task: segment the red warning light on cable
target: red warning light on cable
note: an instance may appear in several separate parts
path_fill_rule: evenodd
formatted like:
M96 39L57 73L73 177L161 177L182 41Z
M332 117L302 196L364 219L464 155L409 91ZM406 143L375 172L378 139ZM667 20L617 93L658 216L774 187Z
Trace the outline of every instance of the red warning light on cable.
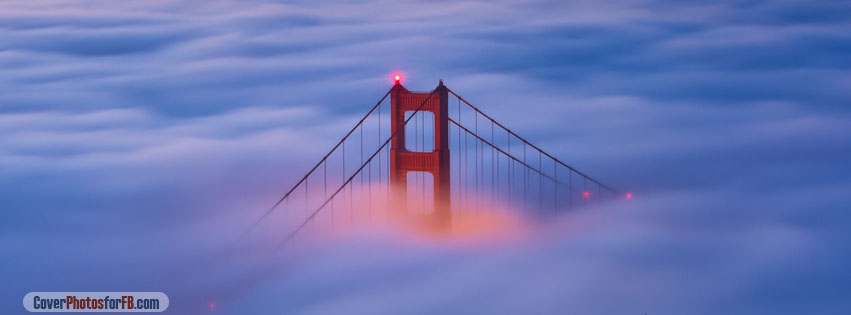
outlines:
M587 199L590 198L590 193L588 191L584 191L582 194L583 198Z
M628 199L632 199L632 197L633 197L631 193L629 193L629 192L625 194L625 198Z

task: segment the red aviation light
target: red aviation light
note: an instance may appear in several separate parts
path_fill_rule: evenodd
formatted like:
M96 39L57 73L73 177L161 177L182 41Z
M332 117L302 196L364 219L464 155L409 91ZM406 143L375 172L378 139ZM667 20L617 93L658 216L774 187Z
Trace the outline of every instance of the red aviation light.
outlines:
M401 84L401 80L402 82L405 78L404 74L400 71L394 71L390 74L390 78L391 80L394 84Z
M632 197L633 197L631 193L629 193L629 192L625 194L625 198L628 199L632 199Z
M590 198L590 193L588 191L584 191L582 194L583 198L588 199Z

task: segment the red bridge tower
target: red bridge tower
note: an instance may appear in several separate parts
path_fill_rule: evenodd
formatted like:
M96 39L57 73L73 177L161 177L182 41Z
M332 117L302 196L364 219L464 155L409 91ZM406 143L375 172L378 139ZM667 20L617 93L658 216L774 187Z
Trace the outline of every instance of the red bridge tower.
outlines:
M451 223L450 204L450 156L448 138L448 90L441 80L434 93L419 93L411 92L401 85L398 75L395 84L391 91L391 134L397 135L392 139L390 151L390 182L393 188L391 196L393 201L392 205L399 210L405 209L407 205L407 172L428 172L433 176L434 208L433 216L437 224L443 226L447 226ZM405 142L405 112L414 111L422 105L418 112L431 112L434 116L434 148L432 152L415 152L407 150Z

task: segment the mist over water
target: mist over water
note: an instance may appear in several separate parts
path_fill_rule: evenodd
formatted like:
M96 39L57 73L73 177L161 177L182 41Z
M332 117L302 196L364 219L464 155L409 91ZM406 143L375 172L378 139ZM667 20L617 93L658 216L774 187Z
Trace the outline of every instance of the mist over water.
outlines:
M4 251L19 253L4 260L4 270L18 270L6 277L17 286L6 286L3 294L14 295L22 290L126 290L167 292L171 301L169 312L184 314L228 314L263 313L273 310L291 314L405 313L556 313L567 310L583 313L619 313L766 314L796 311L828 314L847 305L842 297L849 288L838 271L848 261L847 246L840 238L849 213L830 210L850 201L841 187L746 197L748 193L726 190L688 190L640 196L573 208L554 215L529 215L518 209L482 208L457 211L452 230L435 230L427 216L415 214L411 216L331 221L323 217L288 244L279 245L290 230L273 215L246 238L235 243L250 222L237 206L217 217L173 228L123 233L110 238L17 236L4 244ZM799 294L803 289L822 292L815 303L813 297ZM8 313L19 313L18 302L4 305ZM814 202L800 202L797 192L814 196ZM734 205L730 200L749 200ZM388 212L379 207L373 213Z
M744 314L813 310L822 314L843 306L840 296L847 287L832 276L847 254L832 251L839 244L829 240L837 234L817 225L793 223L796 209L789 205L790 198L778 195L755 199L751 205L736 207L723 200L736 194L729 191L684 191L589 206L547 217L518 215L499 211L457 215L459 224L451 235L435 233L397 222L380 224L314 239L306 238L270 257L273 271L244 297L220 303L238 309L281 307L289 312L305 314L431 312L515 314L519 312L550 313L567 309L582 313L687 313L710 314L729 309L732 304ZM824 290L826 285L831 288L820 300L838 302L812 305L806 297L795 294L801 290ZM825 193L825 204L848 202L847 197L830 199ZM784 290L783 283L794 283L799 287ZM834 257L815 263L811 257ZM847 214L825 220L847 220ZM742 217L740 211L762 212ZM466 218L481 226L465 226ZM830 215L814 210L813 216ZM764 213L783 213L774 217Z
M754 199L750 205L732 206L724 199L737 194L729 191L681 191L579 207L556 215L532 216L510 209L482 209L456 214L452 231L436 230L422 216L313 226L291 242L279 248L285 231L272 231L262 237L249 237L234 247L234 240L246 226L226 217L164 233L80 243L51 239L39 244L45 251L30 252L27 262L62 257L63 264L30 265L27 278L10 278L46 289L132 288L167 292L172 302L169 311L184 314L221 313L225 314L262 313L272 310L296 314L401 313L553 313L567 309L583 313L684 313L711 314L736 306L737 314L767 313L822 308L822 313L845 306L840 297L847 286L834 275L848 254L833 250L847 246L836 242L837 230L827 229L820 222L842 222L848 214L831 214L815 207L810 214L820 220L800 220L793 199L779 195ZM824 206L848 202L847 198L826 192L818 194ZM797 290L825 290L826 285L828 289L817 306ZM796 283L796 289L783 289L785 283ZM5 263L24 263L20 258L12 258Z
M170 297L170 314L727 314L847 314L851 308L851 245L848 241L851 224L851 116L849 110L851 3L840 1L717 1L702 3L675 1L465 1L461 2L373 1L105 1L0 1L0 314L23 314L21 299L29 291L162 291ZM453 231L436 231L428 225L427 206L409 208L411 217L383 220L389 209L365 201L363 192L349 190L291 242L279 245L319 205L292 203L273 212L243 239L239 237L349 130L387 89L393 70L403 70L406 88L429 91L440 79L478 107L553 155L611 186L634 194L634 198L577 206L565 211L531 211L507 204L458 204ZM381 139L370 126L365 131L364 152L373 152ZM346 160L348 173L359 159Z

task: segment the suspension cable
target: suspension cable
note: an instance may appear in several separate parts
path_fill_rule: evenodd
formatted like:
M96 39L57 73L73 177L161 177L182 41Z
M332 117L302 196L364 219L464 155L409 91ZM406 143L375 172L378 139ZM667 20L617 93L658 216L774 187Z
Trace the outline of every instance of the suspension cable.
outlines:
M397 134L399 130L398 129L392 133L368 159L365 163L361 165L355 173L351 176L328 198L315 210L293 231L288 235L278 247L279 248L286 244L312 220L325 206L329 204L332 199L347 185L354 179L357 174L362 171L364 167L372 161ZM403 128L413 116L421 110L421 109L435 93L438 89L434 89L423 101L417 108L412 116L406 119L403 123Z
M490 120L495 124L505 130L533 148L550 158L557 161L558 163L597 184L617 194L620 194L620 192L602 183L567 164L538 147L533 144L506 127L485 113L457 94L449 88L448 91L462 102L486 118Z
M507 152L496 146L485 139L476 135L470 130L462 126L455 121L449 117L448 121L454 124L480 141L485 144L492 147L499 152L518 163L527 168L525 169L531 170L550 180L555 180L554 178L546 174L541 170L537 169L534 167L507 153ZM564 182L556 181L559 185L568 186Z
M383 103L392 90L390 88L385 94L358 122L333 148L318 162L289 190L271 207L261 216L242 233L236 242L240 241L263 221L267 217L285 200L304 182L305 182L312 173L317 170L320 165L325 162L328 158L357 128L362 126L363 122Z

